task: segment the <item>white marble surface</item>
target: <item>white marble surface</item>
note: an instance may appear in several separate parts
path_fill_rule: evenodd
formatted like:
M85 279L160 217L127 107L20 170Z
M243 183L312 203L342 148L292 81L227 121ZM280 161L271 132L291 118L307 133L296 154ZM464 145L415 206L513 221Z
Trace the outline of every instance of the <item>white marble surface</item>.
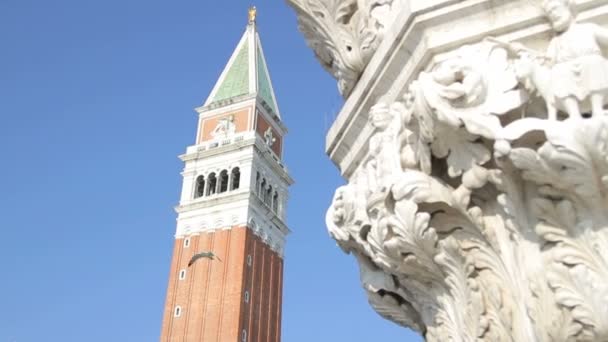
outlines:
M606 1L589 0L572 3L565 1L383 1L287 0L296 8L304 35L324 66L336 77L347 100L327 137L327 151L349 183L337 190L326 218L329 232L343 250L356 256L361 272L361 280L373 308L383 317L420 332L428 341L608 341L608 119L604 108L608 69L606 56L608 9ZM346 46L358 48L357 67L350 67L342 50ZM337 36L326 33L346 30L358 44L340 45ZM364 45L365 37L362 23L374 23L374 44Z

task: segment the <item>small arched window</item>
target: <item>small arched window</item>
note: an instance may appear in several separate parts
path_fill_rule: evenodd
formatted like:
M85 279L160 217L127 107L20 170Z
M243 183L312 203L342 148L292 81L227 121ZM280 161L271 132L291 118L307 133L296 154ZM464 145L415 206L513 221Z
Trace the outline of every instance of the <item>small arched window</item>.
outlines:
M205 184L205 180L204 176L200 175L196 180L196 183L195 194L194 198L199 198L204 196Z
M185 239L183 244L184 248L188 248L190 245L190 238L187 238Z
M219 176L219 182L218 193L222 193L227 191L228 189L228 181L229 183L228 171L226 170L222 170Z
M179 274L179 280L184 280L186 276L186 270L181 270Z
M261 185L259 193L258 193L261 199L264 199L265 189L266 191L267 184L265 179L262 179Z
M272 194L272 190L273 192L272 186L269 186L266 190L264 194L264 203L268 206L270 207L271 206Z
M242 342L246 342L247 340L247 332L246 330L242 330Z
M261 173L257 172L256 173L255 190L258 195L259 195L260 191L260 183L261 179L260 174Z
M273 198L272 205L272 210L276 213L278 213L278 211L279 197L278 192L275 191Z
M234 167L236 168L232 169L231 176L232 180L231 181L230 190L234 190L239 189L240 183L240 170L238 167Z
M174 312L174 317L180 317L182 312L182 310L180 306L176 306Z
M206 194L207 196L212 195L216 193L217 180L216 175L215 173L211 173L208 177L208 182Z
M249 291L245 291L244 298L245 303L249 303L250 298L250 294Z

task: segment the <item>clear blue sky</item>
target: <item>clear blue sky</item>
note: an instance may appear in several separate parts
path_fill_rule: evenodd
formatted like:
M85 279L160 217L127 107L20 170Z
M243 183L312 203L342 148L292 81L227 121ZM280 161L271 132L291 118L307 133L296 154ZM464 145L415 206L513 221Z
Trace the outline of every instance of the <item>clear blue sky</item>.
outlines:
M177 158L195 139L196 117L193 108L203 103L244 30L249 1L167 0L54 0L0 0L0 229L0 342L82 341L158 341L175 226L175 206L180 192L182 163ZM342 253L327 235L323 217L336 187L343 183L336 168L324 154L325 131L342 104L333 79L321 69L298 31L294 13L280 0L258 2L259 28L284 121L291 131L286 141L285 160L296 183L291 189L288 218L291 230L286 251L283 323L283 341L420 341L414 334L378 317L369 307L359 282L355 259Z

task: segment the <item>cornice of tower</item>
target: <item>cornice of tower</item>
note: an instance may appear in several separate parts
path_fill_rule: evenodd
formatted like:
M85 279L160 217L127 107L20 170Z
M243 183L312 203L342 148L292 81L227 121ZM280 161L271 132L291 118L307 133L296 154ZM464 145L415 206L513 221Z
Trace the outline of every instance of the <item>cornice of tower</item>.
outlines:
M265 117L267 119L273 124L274 127L280 131L282 135L286 135L288 133L288 129L280 118L273 115L271 111L266 107L268 106L264 106L264 100L259 97L257 97L257 99L259 106L257 107L262 113Z
M188 147L186 153L179 156L180 160L186 162L199 159L206 158L217 155L224 154L228 152L242 149L247 147L256 145L256 144L260 138L256 136L256 132L252 131L249 131L244 133L238 134L224 139L212 140Z
M240 201L248 200L250 197L250 193L247 189L237 192L229 192L222 194L217 194L212 197L202 197L198 199L179 205L174 208L177 213L180 214L200 209L215 207L222 205L229 204Z
M280 118L272 114L265 102L262 98L254 94L254 95L239 96L239 97L229 99L206 106L202 106L195 108L196 112L203 117L208 117L233 111L242 108L250 106L255 106L273 126L276 129L284 136L288 133L288 129Z

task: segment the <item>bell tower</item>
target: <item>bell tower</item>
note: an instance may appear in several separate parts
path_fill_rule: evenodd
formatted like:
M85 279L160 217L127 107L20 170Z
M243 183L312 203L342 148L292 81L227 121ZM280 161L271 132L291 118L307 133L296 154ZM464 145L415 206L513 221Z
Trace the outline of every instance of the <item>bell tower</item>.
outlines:
M199 116L196 142L179 158L185 163L181 199L176 209L178 217L161 333L161 341L240 341L280 341L283 274L283 255L285 240L289 230L285 223L288 187L293 183L282 160L283 150L283 138L287 132L281 118L256 25L256 10L252 7L249 12L249 22L243 35L204 105L196 109Z

